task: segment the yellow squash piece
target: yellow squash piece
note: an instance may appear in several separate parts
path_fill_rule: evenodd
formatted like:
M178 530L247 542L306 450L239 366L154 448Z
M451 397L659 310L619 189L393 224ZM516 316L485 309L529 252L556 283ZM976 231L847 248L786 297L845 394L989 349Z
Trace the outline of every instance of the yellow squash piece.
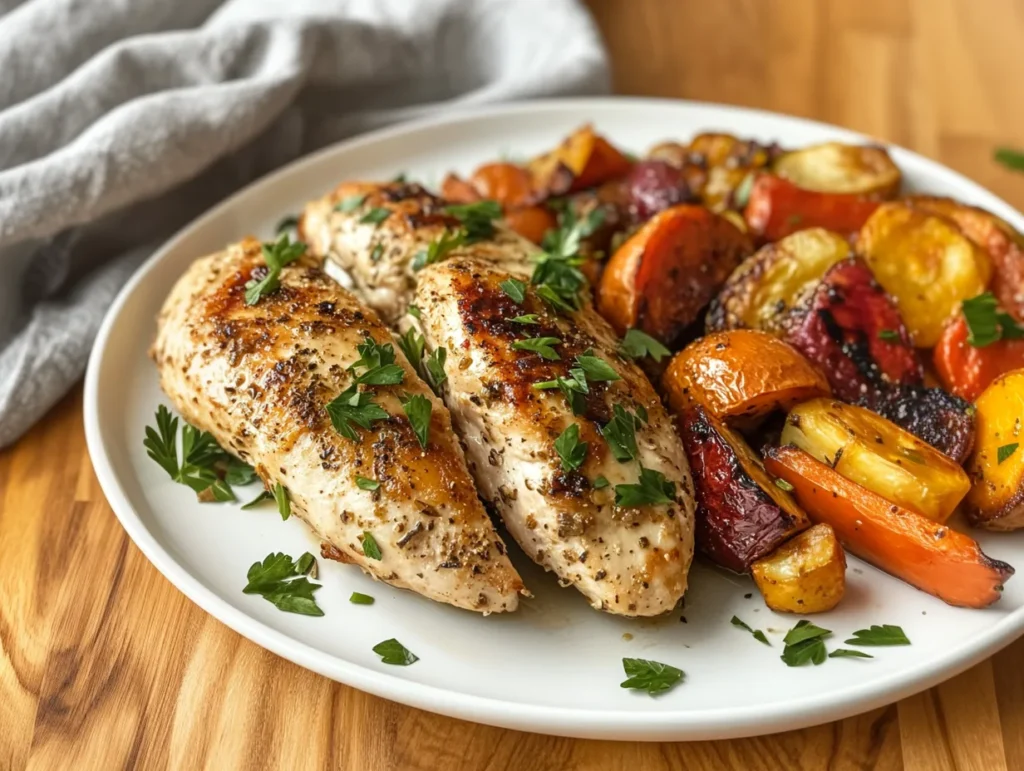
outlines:
M1004 375L993 382L976 400L976 445L968 466L973 483L966 500L968 515L974 524L991 530L1012 530L1024 527L1024 396L1024 369L1018 369Z

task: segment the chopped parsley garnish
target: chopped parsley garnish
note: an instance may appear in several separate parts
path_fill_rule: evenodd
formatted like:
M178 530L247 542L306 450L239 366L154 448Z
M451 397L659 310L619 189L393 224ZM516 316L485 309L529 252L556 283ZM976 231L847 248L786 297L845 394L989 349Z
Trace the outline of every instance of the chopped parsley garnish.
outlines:
M646 505L670 504L674 502L676 493L675 484L667 480L661 472L645 468L641 466L638 484L621 484L615 486L615 505L625 507L636 507Z
M777 477L774 481L775 485L782 490L787 492L791 492L795 489L793 485L786 480Z
M376 560L381 560L382 556L380 549L373 535L368 531L363 531L361 542L363 552L366 557Z
M383 255L384 247L383 242L377 242L372 249L370 253L370 258L371 262L375 263L379 261Z
M755 174L752 170L743 178L732 194L732 198L733 208L740 210L744 209L748 203L749 199L755 179Z
M622 663L627 679L619 685L623 688L645 691L651 695L655 695L666 692L681 682L685 675L683 671L675 667L656 661L631 658L623 658Z
M873 658L873 655L856 650L842 648L838 648L829 653L827 657L831 658L852 657L859 658Z
M501 290L516 303L521 304L525 298L526 284L520 280L513 277L499 283Z
M432 402L423 395L417 394L404 399L402 405L404 411L410 422L421 448L426 448L428 439L432 407Z
M604 360L590 352L577 356L576 363L585 373L588 381L593 382L608 382L617 381L621 379L617 372Z
M406 648L396 639L393 638L382 642L373 647L373 652L381 656L383 663L393 665L405 666L410 665L417 661L418 657Z
M230 485L237 485L244 486L256 481L257 475L254 468L248 464L232 456L228 456L226 462L224 477L224 481Z
M398 341L399 346L412 366L417 369L420 367L422 361L425 348L425 340L423 336L418 334L415 328L410 327L405 334L399 336Z
M447 352L446 348L442 346L437 348L428 355L422 362L423 373L425 378L435 393L439 393L441 386L447 379L447 375L445 371Z
M551 230L545 235L543 245L544 252L537 255L535 268L530 280L538 295L557 311L568 314L580 308L580 292L587 283L587 279L579 268L585 259L579 254L581 240L595 232L604 221L604 210L599 208L592 209L583 219L578 219L570 207L562 214L559 228Z
M637 459L638 453L635 432L642 424L639 418L628 411L619 404L614 404L613 409L613 418L602 428L601 432L613 455L616 460L622 463Z
M1014 318L1007 313L998 309L997 300L990 291L962 302L962 311L968 330L968 343L975 348L985 347L1003 339L1024 339L1024 326L1019 325Z
M379 225L387 219L392 213L390 209L379 207L375 207L371 209L359 219L359 223L364 224L368 224Z
M564 313L571 313L579 309L575 299L571 302L567 300L565 294L561 293L552 286L547 284L543 284L538 286L535 291L538 297L545 301L550 307L556 311ZM576 298L576 291L572 293L572 297Z
M502 216L502 206L495 201L489 200L485 200L467 204L444 206L444 212L458 219L462 226L462 231L466 245L492 238L495 232L494 221Z
M356 477L356 484L360 489L368 491L375 491L380 488L380 483L376 480L358 475Z
M554 448L560 459L562 470L567 471L578 470L586 459L589 443L580 441L580 430L578 424L573 423L564 430L554 442Z
M315 558L310 552L304 552L296 562L296 570L301 575L309 575L315 579L317 571Z
M595 490L604 488L608 487L610 483L607 478L602 475L600 475L592 482L592 486Z
M356 375L355 384L362 384L374 386L385 385L396 385L403 382L405 371L401 366L395 363L395 354L393 345L389 343L380 344L368 336L356 347L361 357L347 369L355 373L357 369L364 369L364 373Z
M440 236L429 244L427 248L417 252L412 261L412 267L414 271L419 271L428 266L440 261L451 251L467 243L465 233L461 230L452 232L446 229Z
M250 279L245 285L245 301L247 305L255 305L265 296L277 290L280 285L279 279L281 271L285 266L298 259L305 253L306 246L303 242L290 240L288 233L283 233L275 243L262 243L262 252L267 268L267 274L261 279Z
M622 340L620 346L621 352L626 356L633 359L638 359L648 356L656 362L660 362L665 357L671 355L671 351L656 339L638 329L629 329Z
M539 316L536 314L525 314L519 316L513 317L510 321L515 323L527 325L534 325L539 324Z
M522 350L536 353L546 360L559 360L561 358L553 346L563 343L559 338L553 337L539 337L528 339L513 341L512 348L516 350Z
M360 605L373 605L376 599L372 596L358 592L353 592L350 597L350 603Z
M253 508L266 501L274 500L273 494L267 490L262 490L254 499L241 506L241 509L246 510Z
M407 307L406 312L407 314L417 319L417 320L421 320L421 312L419 307L415 304L411 304Z
M1012 456L1019 447L1019 443L1015 442L998 447L997 452L997 465L1001 465L1005 461Z
M894 625L873 625L869 628L855 631L852 638L845 640L845 644L863 646L894 646L911 644L901 627Z
M734 615L731 620L731 624L748 632L757 640L762 643L769 646L771 645L769 641L762 630L758 629L754 629L736 616Z
M358 383L354 383L326 406L326 409L336 430L343 436L353 441L359 441L359 435L355 427L370 430L372 422L387 419L391 416L381 407L373 401L373 394L367 391L359 392Z
M812 662L816 666L822 664L827 657L827 651L823 639L831 635L831 631L817 626L806 620L801 620L787 633L784 639L784 650L780 658L790 667L802 666Z
M236 500L228 482L220 479L215 469L215 464L226 462L228 457L211 434L200 430L183 421L181 430L182 456L179 464L177 448L178 418L173 416L165 406L159 405L156 412L156 428L146 425L143 443L149 457L164 469L173 481L187 486L201 496L200 501L209 496L220 502Z
M553 380L544 381L533 384L533 388L541 390L559 389L564 396L574 415L581 415L585 408L585 396L589 391L585 373L581 368L575 367L569 370L569 377L557 377Z
M247 575L248 583L242 591L247 594L258 594L282 611L312 616L324 616L323 610L316 604L313 594L320 586L309 581L303 574L312 568L304 566L315 564L307 561L305 553L297 562L284 553L271 553L262 562L256 561L249 569ZM306 570L298 569L302 563Z
M276 483L272 493L282 520L287 520L291 514L291 509L290 496L286 487L280 483Z
M878 332L878 338L883 341L890 342L901 342L901 336L897 330L883 329Z
M285 231L296 230L298 225L298 219L295 215L290 215L285 217L279 221L275 228L275 233L279 235L285 232Z
M1010 148L997 148L994 153L994 160L1011 170L1018 171L1024 171L1024 155L1021 151Z
M337 203L334 207L335 211L343 212L347 213L353 211L361 206L365 201L368 195L364 194L359 194L346 197Z

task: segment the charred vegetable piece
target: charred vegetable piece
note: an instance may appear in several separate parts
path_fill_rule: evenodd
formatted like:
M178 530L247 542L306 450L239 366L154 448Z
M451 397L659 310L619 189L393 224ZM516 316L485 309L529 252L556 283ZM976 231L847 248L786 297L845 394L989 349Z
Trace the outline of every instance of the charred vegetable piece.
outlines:
M857 240L857 250L864 258L878 281L895 300L917 347L932 347L939 341L944 323L963 300L977 296L985 290L992 273L991 259L948 218L929 214L901 203L894 202L882 205L863 226Z
M935 370L944 387L953 394L973 402L998 376L1019 368L1024 368L1024 339L1002 339L983 347L976 347L968 342L969 328L961 312L947 324L933 353Z
M592 126L586 125L575 131L552 151L531 160L527 167L533 181L532 188L545 195L560 195L585 189L625 175L631 166L630 161L604 138L594 132Z
M502 162L482 165L476 169L469 180L481 199L494 200L506 208L516 208L530 205L539 199L538 193L534 190L532 177L525 168L512 163Z
M831 527L826 524L817 524L781 545L769 555L753 563L751 567L752 576L768 607L777 612L802 613L816 613L828 611L837 606L845 594L845 581L846 561L845 554Z
M670 347L679 339L683 331L694 322L728 276L752 250L749 238L724 218L700 206L681 205L666 210L655 216L614 253L603 274L597 301L598 309L620 335L630 328L638 328Z
M891 422L864 408L827 399L816 399L799 405L790 412L781 437L781 443L796 445L819 460L827 463L843 476L901 506L915 511L939 523L946 521L969 490L970 482L962 468L948 457Z
M700 194L705 204L716 211L732 208L741 208L745 202L739 199L747 194L744 188L749 185L748 178L757 171L767 168L780 151L777 145L765 145L753 140L743 140L729 134L715 133L703 133L695 136L688 146L688 161L706 170L706 178Z
M681 419L683 441L694 479L697 506L696 519L696 542L699 549L717 564L738 572L746 572L754 561L768 554L789 537L810 525L806 517L787 493L775 484L765 472L760 460L740 436L712 417L700 406L686 410Z
M833 142L803 148L782 154L771 166L774 172L806 190L829 193L872 195L881 198L891 197L898 192L901 181L901 173L885 149L879 146L865 145L851 145Z
M974 482L966 501L968 514L974 524L993 530L1014 530L1024 527L1024 406L1024 368L1002 376L990 385L977 400L977 447L967 467Z
M820 372L792 347L778 339L760 331L741 329L711 334L691 344L673 358L663 378L664 392L672 409L680 414L692 405L701 405L714 417L741 429L752 428L771 412L781 409L785 410L797 403L830 394L828 383Z
M515 209L506 212L504 219L505 225L525 238L539 245L547 232L557 226L557 221L554 215L548 210L539 206L531 206L523 208Z
M773 244L766 245L749 257L731 274L710 308L707 319L707 330L712 331L744 327L778 333L785 312L816 286L829 267L852 255L848 241L840 235L821 228L812 228L795 233Z
M859 230L879 206L878 201L861 195L817 192L804 189L783 178L768 174L760 174L754 182L744 210L744 216L752 233L767 241L776 241L802 229L819 227L845 234L853 233Z
M975 418L971 404L938 388L911 385L870 392L861 403L929 444L958 463L962 463L970 453L975 441Z
M626 194L628 198L627 206L633 221L638 222L646 221L656 214L678 204L695 202L699 200L690 188L691 180L682 170L665 161L655 160L645 160L635 164L629 172L625 179Z
M453 203L462 204L475 202L481 200L481 197L472 184L468 181L454 174L449 173L442 181L440 189L440 195L447 201Z
M916 587L956 606L982 608L999 600L1004 583L1013 575L1014 569L1006 563L989 558L970 537L897 505L851 481L799 448L789 446L772 449L765 461L766 470L793 486L795 498L814 522L829 523L846 550Z

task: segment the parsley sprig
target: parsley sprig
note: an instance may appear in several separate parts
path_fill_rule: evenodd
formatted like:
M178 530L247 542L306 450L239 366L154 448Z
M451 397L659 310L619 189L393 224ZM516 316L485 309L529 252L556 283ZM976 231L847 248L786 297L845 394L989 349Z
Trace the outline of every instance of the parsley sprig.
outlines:
M297 562L284 553L271 553L262 562L256 561L249 569L247 575L248 583L242 591L246 594L258 594L282 611L311 616L324 616L323 610L316 603L313 594L320 586L309 581L304 574L313 568L315 560L310 553L304 553Z
M580 293L588 281L580 269L585 257L579 254L582 239L594 233L604 220L604 211L598 207L579 220L571 208L567 208L560 218L560 227L546 233L542 246L544 251L537 255L531 281L536 288L536 293L557 312L570 313L580 308Z
M285 232L280 235L276 242L262 244L262 252L267 268L267 274L261 279L251 279L246 283L245 301L247 305L255 305L265 296L277 290L280 285L280 275L282 268L300 258L305 252L306 246L303 242L290 240L289 233Z
M656 661L632 658L622 658L622 664L627 678L619 687L644 691L653 696L666 692L680 683L686 675L683 671L675 667Z
M521 350L536 353L546 360L560 360L560 356L553 346L562 344L562 340L556 337L545 336L514 341L511 347L515 350Z
M585 460L588 452L589 443L580 440L580 429L578 424L573 423L564 430L554 442L554 448L561 461L561 466L564 471L573 471L579 469Z
M641 466L638 483L634 484L620 484L615 486L615 505L625 507L636 507L646 505L652 505L669 504L675 501L676 491L675 484L667 479L663 473Z
M432 410L432 404L430 400L421 394L404 397L402 402L403 410L408 418L420 446L425 449L427 447Z
M373 392L360 389L360 385L370 386L397 385L404 381L405 370L395 362L395 348L389 343L379 344L369 336L356 347L361 357L348 368L356 375L353 383L334 399L325 406L334 427L341 435L352 441L359 441L359 434L356 428L371 429L373 422L389 419L390 415L378 404L373 401Z
M396 639L392 638L379 643L372 648L373 652L381 656L382 663L392 665L407 666L416 662L419 658L410 651Z
M454 249L494 237L495 230L493 222L502 215L501 206L493 201L482 201L470 204L445 206L443 211L459 220L461 226L454 230L447 229L424 249L417 252L412 261L412 270L418 271L441 260Z
M908 645L912 644L900 626L884 624L870 626L869 628L855 631L852 638L845 640L846 644L862 646L883 646Z
M633 359L639 359L645 357L651 357L655 362L659 362L665 357L671 355L671 351L656 339L636 328L627 331L620 345L621 352L626 356Z
M1017 450L1019 446L1018 441L997 447L997 465L1000 465L1012 456Z
M618 461L623 463L638 459L638 450L635 433L644 424L638 414L631 413L619 404L614 404L613 409L613 417L602 429L602 434L614 458Z
M559 376L552 380L535 383L532 387L538 390L558 389L562 392L574 415L581 415L585 408L585 397L590 391L588 382L617 381L620 377L608 363L593 354L592 349L576 358L575 366L570 369L568 377Z
M1009 313L999 310L997 300L990 291L962 302L962 311L968 330L968 343L975 348L986 347L1000 340L1024 339L1024 328Z
M770 647L771 644L762 630L753 628L743 621L734 615L731 620L731 624L750 633L758 641Z

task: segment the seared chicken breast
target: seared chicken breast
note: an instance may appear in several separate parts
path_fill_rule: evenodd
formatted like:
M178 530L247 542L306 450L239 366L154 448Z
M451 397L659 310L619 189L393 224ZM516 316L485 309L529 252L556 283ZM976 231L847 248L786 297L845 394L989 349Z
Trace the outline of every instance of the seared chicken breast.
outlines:
M298 261L280 270L280 286L249 306L246 301L246 283L267 275L260 242L250 239L195 262L172 290L160 314L158 334L153 350L162 388L188 422L211 433L224 448L254 466L269 490L279 483L287 488L293 513L305 521L323 542L322 555L356 565L379 580L455 606L486 613L515 610L522 584L475 491L447 411L401 353L393 351L391 334L374 313L309 262ZM355 380L395 354L388 381L402 378L397 385ZM404 411L411 398L418 405L420 418L415 424ZM333 416L326 407L344 392L349 396ZM358 413L365 424L347 418L351 407L379 407ZM378 560L371 545L363 551L368 533L379 549Z
M419 313L403 317L401 323L421 331L427 352L445 349L447 379L442 389L480 494L501 515L510 534L534 560L583 593L594 607L622 615L651 616L671 610L685 592L693 550L693 495L688 466L680 440L655 391L638 366L618 355L615 333L586 301L579 310L557 312L529 286L537 246L498 226L491 236L438 251L437 244L464 224L444 211L442 203L417 186L352 184L308 206L300 227L313 252L345 268L371 305L393 320L413 302ZM509 278L518 281L522 291L507 290Z

